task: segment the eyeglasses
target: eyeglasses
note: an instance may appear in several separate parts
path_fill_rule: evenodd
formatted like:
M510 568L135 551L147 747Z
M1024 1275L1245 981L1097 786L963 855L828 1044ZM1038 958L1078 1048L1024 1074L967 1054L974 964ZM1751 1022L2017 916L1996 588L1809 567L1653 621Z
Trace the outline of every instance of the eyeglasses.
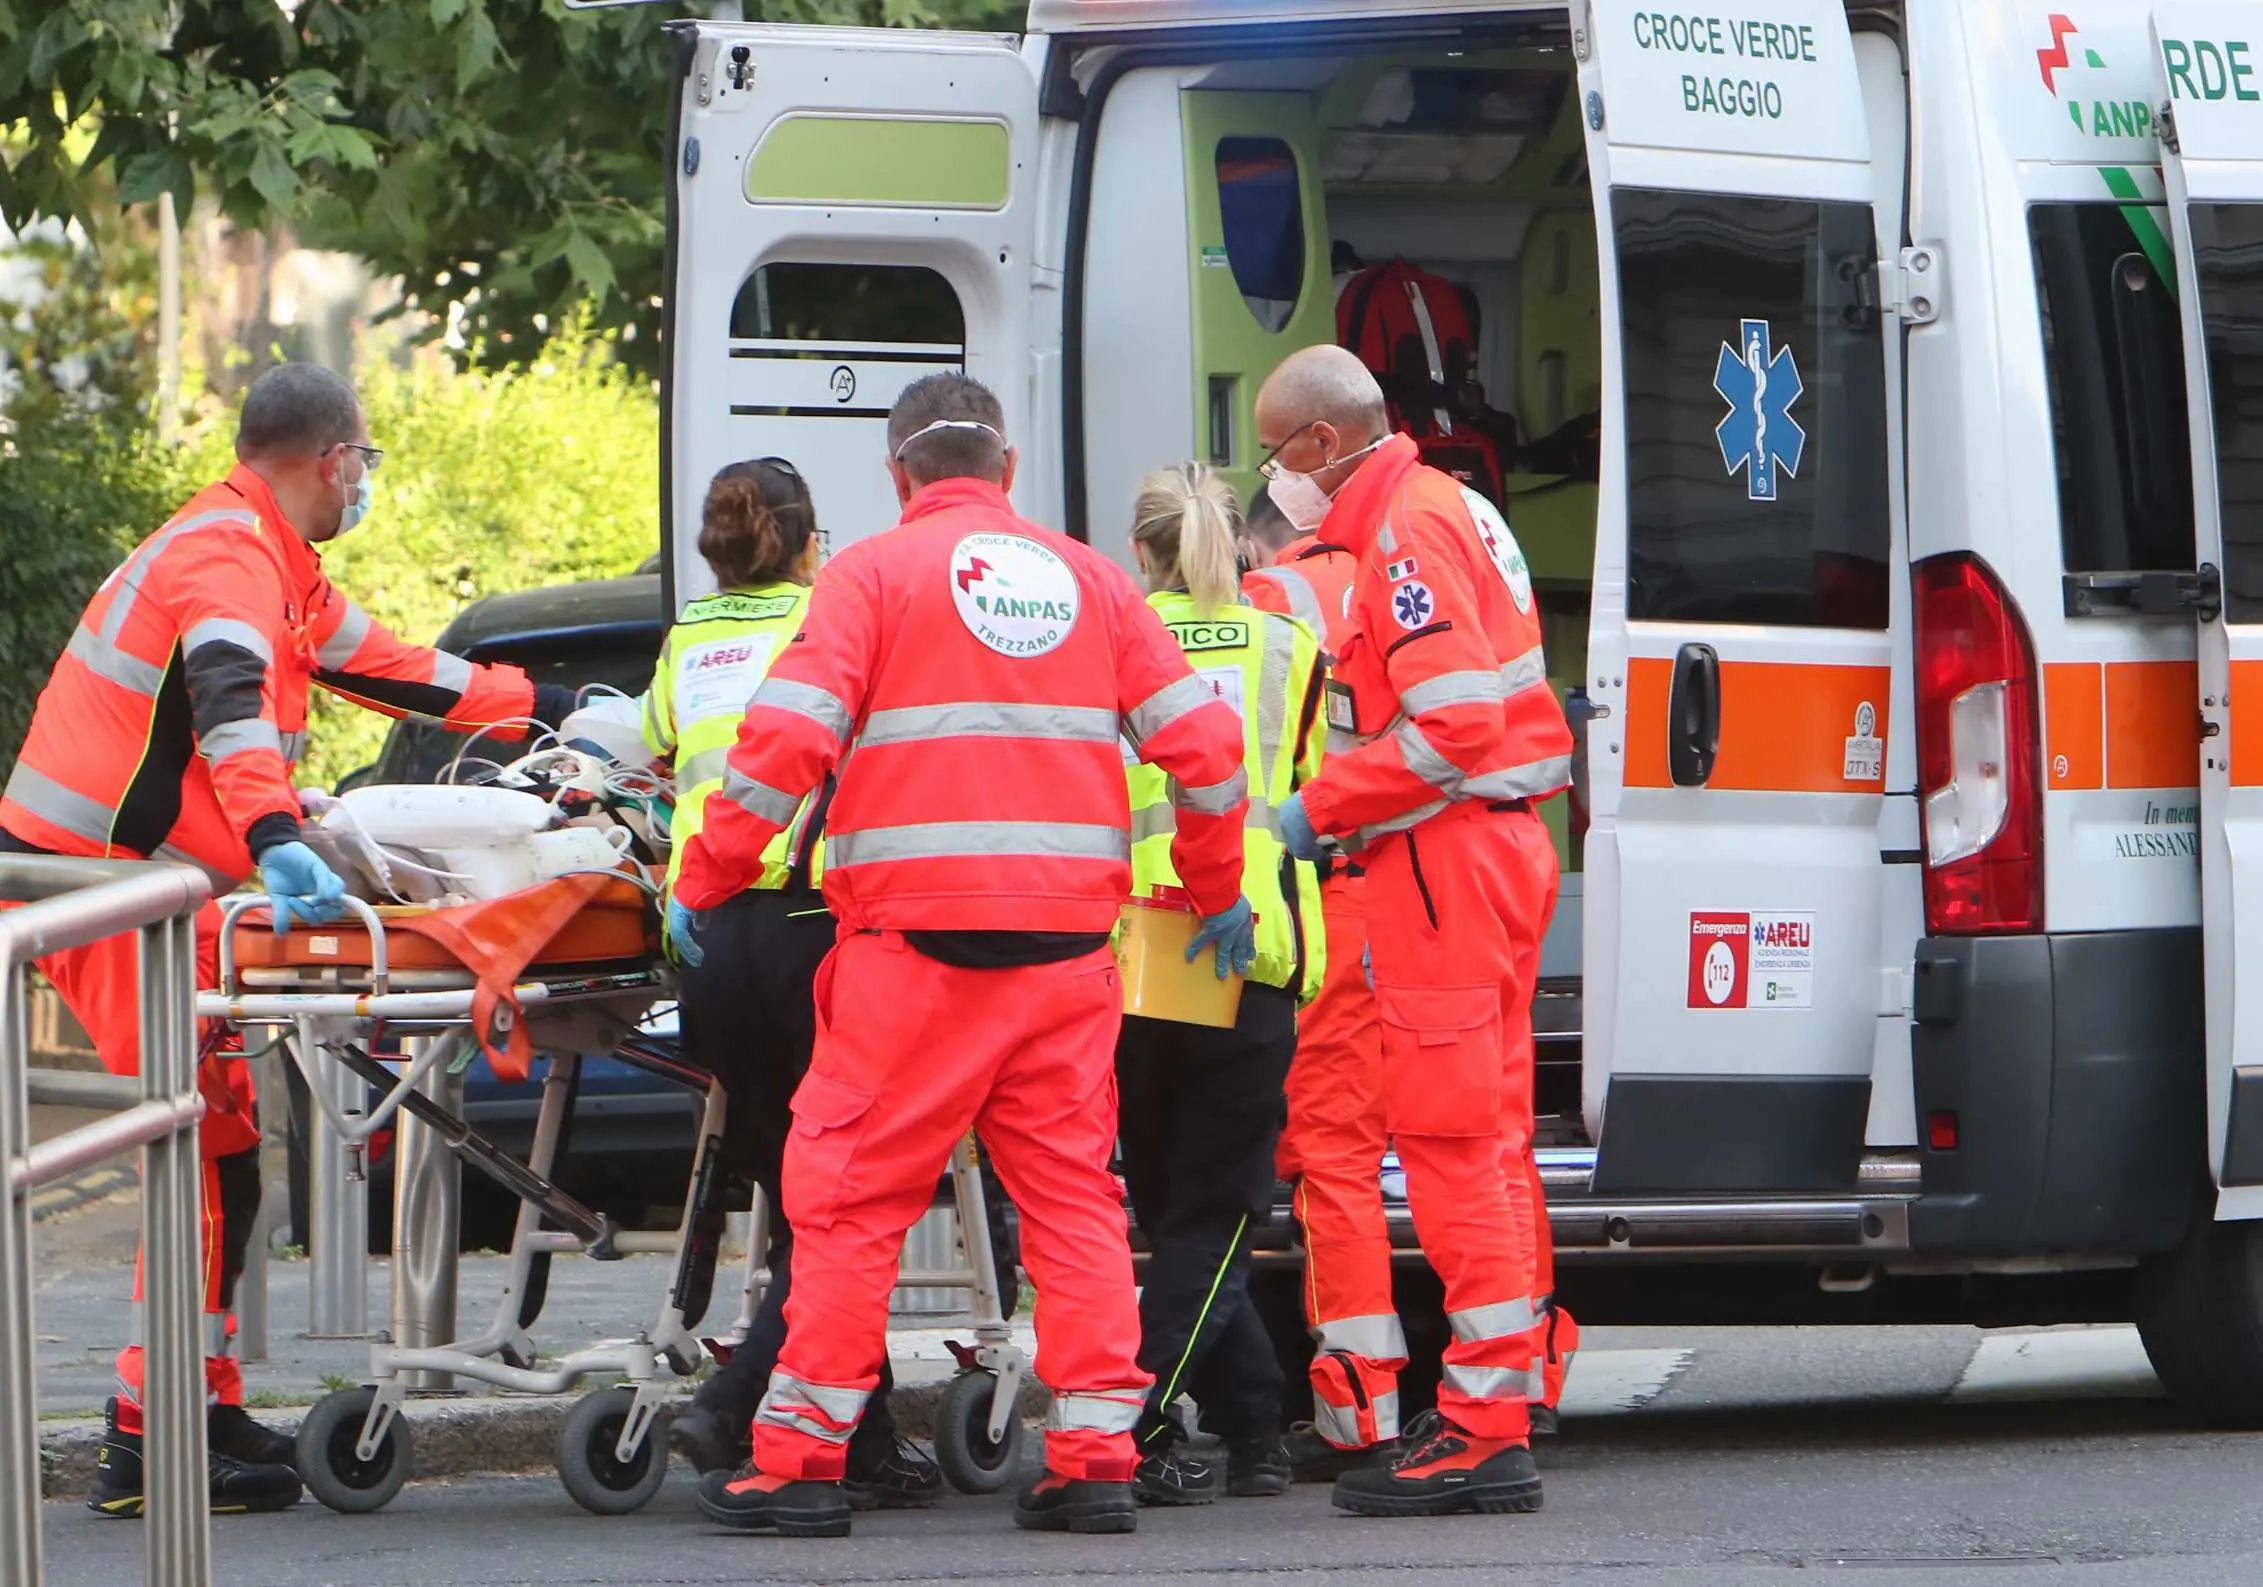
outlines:
M383 449L354 443L338 443L336 450L350 450L361 454L364 474L373 474L377 472L385 455Z
M1278 461L1278 455L1320 421L1313 419L1300 425L1268 452L1256 467L1256 472L1269 483L1278 478L1282 468Z

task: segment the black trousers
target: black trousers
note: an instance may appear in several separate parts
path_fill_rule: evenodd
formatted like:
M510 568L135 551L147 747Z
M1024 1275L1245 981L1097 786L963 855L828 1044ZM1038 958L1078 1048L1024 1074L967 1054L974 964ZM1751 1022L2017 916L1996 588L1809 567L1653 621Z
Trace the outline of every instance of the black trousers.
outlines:
M1179 1394L1192 1392L1207 1430L1232 1439L1277 1427L1284 1380L1274 1349L1248 1295L1249 1235L1270 1216L1277 1139L1285 1119L1284 1085L1296 1044L1295 1004L1288 991L1252 984L1245 987L1235 1028L1223 1030L1132 1017L1125 1020L1117 1051L1121 1157L1135 1218L1150 1248L1140 1303L1142 1330L1139 1365L1156 1376L1136 1438L1145 1449L1171 1438L1164 1410Z

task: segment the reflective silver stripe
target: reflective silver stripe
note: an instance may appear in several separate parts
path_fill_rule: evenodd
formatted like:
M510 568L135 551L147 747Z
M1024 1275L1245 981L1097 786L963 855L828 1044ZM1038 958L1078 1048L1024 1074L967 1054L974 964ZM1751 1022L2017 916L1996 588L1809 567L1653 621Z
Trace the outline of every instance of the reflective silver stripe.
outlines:
M1285 594L1291 613L1313 630L1316 636L1325 635L1326 623L1315 588L1305 576L1289 567L1270 567L1255 571L1253 576L1278 584Z
M1374 1396L1371 1405L1378 1442L1399 1438L1401 1432L1399 1398L1398 1390L1393 1389Z
M1444 1368L1442 1391L1456 1393L1468 1399L1482 1401L1530 1398L1528 1373L1520 1370L1498 1367L1449 1364Z
M140 573L178 537L208 528L227 527L257 533L257 521L236 510L210 511L175 522L159 531L130 554L117 573L118 588L106 612L100 632L102 639L115 642L133 606L140 587Z
M282 734L280 742L281 751L286 761L294 763L302 756L307 735L302 731Z
M1504 697L1504 678L1500 672L1467 670L1444 673L1410 686L1400 692L1402 709L1410 715L1462 705L1498 705Z
M330 636L318 647L316 659L318 667L328 671L336 671L348 665L361 646L372 626L372 620L366 611L350 599L345 602L345 612Z
M826 728L840 739L848 738L854 717L844 702L830 692L819 687L767 675L754 695L749 707L769 707L805 717Z
M1129 838L1125 827L1082 823L968 821L917 824L832 833L828 837L827 867L841 869L860 864L954 858L1063 858L1129 862Z
M1504 690L1512 695L1533 687L1545 685L1547 681L1546 664L1543 646L1536 645L1523 654L1502 665L1500 675Z
M1183 717L1218 698L1207 684L1191 673L1157 691L1133 709L1124 720L1124 733L1137 748L1146 740Z
M150 859L189 865L203 872L212 884L214 896L219 897L235 889L244 878L220 871L174 845L168 843L160 845Z
M1322 1351L1335 1350L1378 1361L1405 1360L1409 1353L1400 1318L1393 1312L1336 1319L1317 1324L1313 1329L1316 1345Z
M1407 721L1393 736L1408 770L1423 781L1453 799L1459 795L1466 774L1432 746L1417 724Z
M203 1354L208 1360L235 1356L234 1335L228 1325L230 1320L227 1314L206 1312L201 1317L201 1326Z
M434 686L446 689L460 696L469 690L473 676L473 665L462 658L443 651L434 651L431 681Z
M781 826L791 821L800 803L799 798L776 788L754 781L734 768L726 772L721 791L725 797L759 819Z
M1536 1404L1544 1403L1547 1391L1547 1373L1545 1363L1537 1362L1524 1376L1524 1398ZM1567 1375L1572 1357L1575 1352L1565 1354L1564 1359Z
M1446 799L1431 801L1399 815L1360 829L1354 835L1353 849L1355 853L1392 834L1408 830L1448 808L1451 801Z
M1249 785L1246 768L1237 766L1229 778L1209 785L1186 786L1174 778L1169 780L1167 796L1172 807L1197 814L1222 816L1247 797Z
M204 645L215 643L231 643L272 664L274 659L272 647L266 635L253 625L236 619L214 618L202 621L190 627L183 636L182 647L185 654L192 654Z
M1378 531L1376 539L1377 548L1386 553L1396 551L1398 543L1395 532L1387 522Z
M1270 780L1281 770L1280 757L1289 728L1287 718L1292 667L1297 643L1296 630L1281 622L1264 622L1259 674L1258 731L1259 766L1270 787Z
M1112 709L981 701L961 701L922 707L900 708L871 712L857 740L862 748L957 737L1021 738L1108 744L1119 739L1120 721Z
M681 761L676 768L676 779L680 797L703 784L723 780L728 770L728 749L719 748L700 752Z
M252 718L222 724L198 735L199 747L206 760L215 766L238 754L263 749L282 754L281 736L273 723Z
M1456 1311L1449 1311L1448 1320L1455 1339L1463 1343L1474 1343L1514 1337L1538 1327L1547 1314L1545 1306L1536 1306L1530 1298L1519 1298Z
M5 790L5 797L46 822L75 836L107 845L116 813L101 802L63 786L19 759L13 768Z
M1055 1394L1045 1420L1047 1431L1093 1431L1106 1434L1129 1433L1136 1426L1146 1398L1141 1390L1127 1388L1119 1390Z
M673 672L674 664L672 656L663 655L662 671L643 697L643 727L647 748L659 753L668 753L676 747L677 740L661 717L661 702L668 687L665 680ZM683 781L680 767L678 777Z
M1569 755L1551 757L1465 779L1460 788L1460 798L1491 800L1544 797L1568 786L1571 779L1571 761Z
M1330 727L1326 733L1324 751L1327 758L1334 758L1346 755L1362 747L1366 741L1354 733Z
M863 1412L868 1396L865 1390L807 1383L774 1370L767 1390L756 1413L756 1420L836 1445L848 1443Z
M165 668L134 656L82 624L74 633L66 652L105 680L145 696L155 696L162 685Z
M1340 1449L1358 1449L1364 1447L1358 1423L1357 1409L1349 1406L1338 1406L1316 1396L1314 1400L1314 1430L1327 1442Z
M1135 844L1152 838L1175 836L1177 829L1176 814L1167 802L1145 806L1130 813L1130 838ZM1274 809L1266 800L1253 796L1247 805L1243 824L1246 829L1263 829L1279 837Z

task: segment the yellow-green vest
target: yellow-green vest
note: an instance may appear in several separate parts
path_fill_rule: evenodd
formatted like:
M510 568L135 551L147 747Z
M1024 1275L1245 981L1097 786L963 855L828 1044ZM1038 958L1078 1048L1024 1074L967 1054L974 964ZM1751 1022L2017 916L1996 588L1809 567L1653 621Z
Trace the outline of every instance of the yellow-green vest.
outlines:
M721 591L690 602L666 637L644 705L644 738L655 756L673 756L677 789L666 884L672 890L690 839L700 829L707 797L722 787L745 708L773 661L799 629L809 602L810 588L786 581L746 589ZM778 890L787 886L816 797L805 798L793 821L766 846L758 889ZM817 887L822 875L822 838L810 847L808 884Z
M1325 933L1322 927L1317 873L1310 863L1290 860L1279 838L1275 810L1318 772L1326 727L1318 691L1320 643L1309 628L1295 619L1240 604L1204 615L1183 592L1159 592L1148 599L1203 680L1236 706L1243 720L1249 803L1245 824L1244 890L1256 914L1256 957L1249 980L1295 991L1301 1004L1317 994L1324 974ZM1141 763L1128 766L1134 894L1182 885L1169 856L1176 823L1163 770Z

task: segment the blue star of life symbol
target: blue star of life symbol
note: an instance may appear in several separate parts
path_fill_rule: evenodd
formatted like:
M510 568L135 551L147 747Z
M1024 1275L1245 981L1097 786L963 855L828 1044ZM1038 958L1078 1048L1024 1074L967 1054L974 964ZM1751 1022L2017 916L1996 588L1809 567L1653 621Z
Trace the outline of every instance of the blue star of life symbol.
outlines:
M1402 626L1411 629L1419 627L1427 621L1433 606L1433 600L1428 590L1418 582L1399 586L1394 595L1394 614Z
M1740 346L1722 343L1713 386L1730 408L1715 430L1726 471L1732 476L1741 468L1748 470L1748 497L1754 501L1776 501L1778 467L1796 479L1804 448L1805 433L1789 412L1804 390L1791 348L1772 349L1771 322L1760 318L1741 321Z

